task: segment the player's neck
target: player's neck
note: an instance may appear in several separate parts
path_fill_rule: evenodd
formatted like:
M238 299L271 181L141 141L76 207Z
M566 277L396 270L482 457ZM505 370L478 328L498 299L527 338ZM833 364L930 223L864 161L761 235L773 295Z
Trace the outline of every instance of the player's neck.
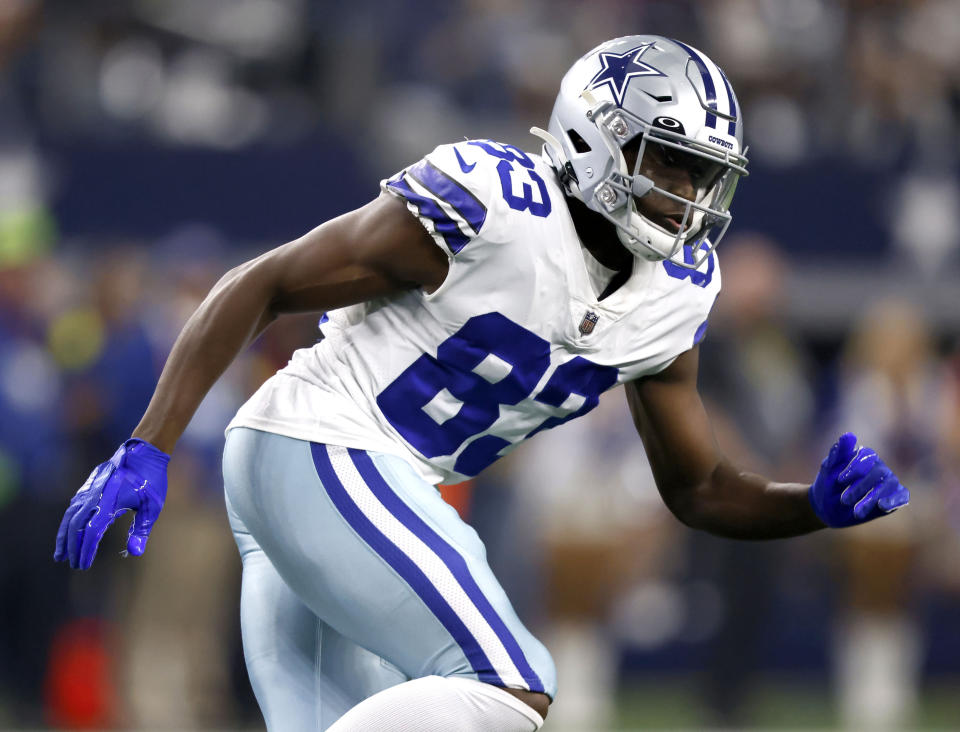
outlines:
M615 226L577 199L570 197L565 198L576 230L582 244L599 263L616 272L628 272L632 269L634 256L619 242Z

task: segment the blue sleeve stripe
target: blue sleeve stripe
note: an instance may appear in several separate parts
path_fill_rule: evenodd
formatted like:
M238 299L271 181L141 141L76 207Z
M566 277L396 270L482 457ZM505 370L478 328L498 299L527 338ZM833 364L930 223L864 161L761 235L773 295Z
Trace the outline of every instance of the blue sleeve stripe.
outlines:
M408 201L417 207L419 216L431 221L435 232L443 237L445 243L453 254L457 254L469 241L468 237L461 231L457 223L442 210L434 199L422 195L413 190L402 176L397 176L386 184L388 188L396 190Z
M428 160L424 159L409 169L407 173L419 184L456 211L469 225L474 232L478 234L485 220L487 209L477 197L457 181L445 173Z
M704 338L706 334L708 326L708 320L705 320L697 329L694 336L693 343L694 346L698 345Z

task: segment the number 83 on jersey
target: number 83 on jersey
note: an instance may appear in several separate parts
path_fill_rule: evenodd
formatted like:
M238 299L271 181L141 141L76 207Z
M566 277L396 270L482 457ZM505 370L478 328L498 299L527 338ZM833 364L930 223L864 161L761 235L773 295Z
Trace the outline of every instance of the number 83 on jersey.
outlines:
M550 369L550 345L546 340L495 312L474 316L438 347L436 356L422 354L377 396L377 404L389 422L409 444L430 460L458 454L452 469L465 476L475 476L500 456L505 448L586 413L598 405L599 395L617 383L618 371L615 367L599 365L577 356L555 368L541 388L537 388ZM534 403L519 409L509 409L530 398ZM496 434L486 433L497 422Z

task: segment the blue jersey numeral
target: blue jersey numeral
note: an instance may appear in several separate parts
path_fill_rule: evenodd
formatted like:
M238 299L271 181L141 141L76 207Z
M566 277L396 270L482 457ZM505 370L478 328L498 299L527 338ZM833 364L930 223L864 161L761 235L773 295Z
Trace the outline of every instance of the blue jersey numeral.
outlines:
M538 427L526 435L526 439L543 430L550 429L587 413L598 405L599 395L616 384L619 370L614 367L598 365L584 358L578 356L559 366L534 400L559 408L571 395L578 395L584 398L583 404L576 410L564 417L552 417L546 420Z
M392 426L416 449L429 459L451 455L473 438L457 459L453 468L463 475L474 476L497 459L501 451L511 443L501 437L486 435L473 439L492 426L500 416L500 407L517 404L530 396L550 365L548 342L496 312L471 317L465 325L438 347L437 356L423 354L378 395L377 404ZM534 400L559 408L574 394L583 398L582 404L565 417L550 417L523 438L587 413L596 406L601 393L616 384L618 371L615 367L599 366L578 356L557 368Z
M484 141L470 141L469 144L479 147L492 156L498 158L497 170L500 180L504 199L512 209L520 211L529 211L532 215L543 218L551 213L552 208L545 182L535 171L535 164L526 153L513 145ZM538 197L534 198L534 191L531 183L525 181L521 183L522 196L515 195L512 176L516 171L514 164L522 166L530 180L538 187Z
M490 427L499 417L499 404L517 404L530 393L549 364L549 343L495 312L471 318L463 327L439 346L436 358L424 353L377 396L378 406L394 427L407 441L428 458L452 454L464 441ZM440 424L423 409L444 390L463 404L456 415ZM491 354L509 365L509 373L494 384L473 370Z
M715 255L712 251L708 259L707 272L686 268L666 260L663 261L663 265L669 276L680 280L689 278L692 284L705 288L711 283L715 267ZM706 241L698 241L694 245L685 244L683 248L684 260L687 264L693 264L696 260L694 253L694 246L704 251L710 247Z

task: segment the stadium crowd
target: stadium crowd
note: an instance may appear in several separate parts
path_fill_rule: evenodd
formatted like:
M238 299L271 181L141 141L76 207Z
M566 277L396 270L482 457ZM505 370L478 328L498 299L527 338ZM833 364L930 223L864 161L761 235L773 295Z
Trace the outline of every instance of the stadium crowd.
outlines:
M128 436L147 403L166 354L187 316L227 268L375 195L377 181L441 142L481 135L533 148L524 130L546 120L560 74L578 54L627 27L682 38L718 58L741 95L753 172L740 188L732 232L719 251L725 280L702 352L701 385L728 453L785 479L811 481L824 449L846 428L878 448L914 493L910 508L879 524L782 543L746 544L697 535L678 524L662 506L622 399L610 394L589 417L542 436L451 496L488 543L492 564L516 606L556 654L563 692L550 715L553 728L585 729L585 719L623 726L650 719L623 700L668 683L695 702L687 718L660 720L660 726L745 726L756 719L758 693L787 678L836 704L814 720L874 730L922 725L939 690L954 689L947 711L959 716L960 642L953 620L960 605L960 102L960 8L949 0L595 2L479 0L339 3L281 0L139 2L10 0L0 8L0 727L201 729L258 724L244 672L237 614L240 563L224 515L219 461L224 427L240 403L293 352L320 337L316 315L289 317L274 325L209 394L175 453L167 508L143 559L121 558L123 531L109 534L96 567L82 575L52 563L53 539L65 504L90 470Z

